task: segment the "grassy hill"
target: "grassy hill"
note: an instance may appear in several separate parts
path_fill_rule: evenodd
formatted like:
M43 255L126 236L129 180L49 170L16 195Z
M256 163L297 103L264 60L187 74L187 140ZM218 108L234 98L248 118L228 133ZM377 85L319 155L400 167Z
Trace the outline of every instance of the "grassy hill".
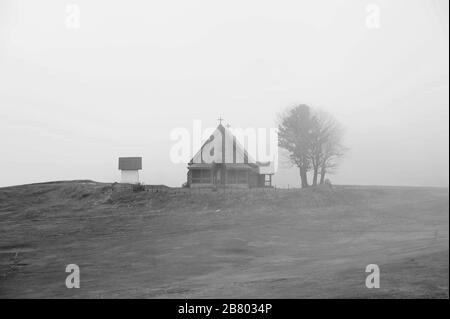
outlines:
M409 297L448 298L449 268L449 191L441 188L376 187L342 186L301 190L202 191L180 189L155 189L144 192L133 192L129 186L98 183L90 181L67 181L0 188L0 298L32 297L85 297L202 298L249 297L272 298L334 298L339 297L362 298ZM65 266L72 263L79 265L81 272L81 289L65 288ZM381 289L365 288L366 264L378 264L381 271Z

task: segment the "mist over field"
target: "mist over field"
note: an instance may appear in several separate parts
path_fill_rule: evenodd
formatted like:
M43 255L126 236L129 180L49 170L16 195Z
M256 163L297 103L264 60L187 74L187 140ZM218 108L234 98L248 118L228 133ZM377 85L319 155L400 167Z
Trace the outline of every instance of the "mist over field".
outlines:
M145 192L134 192L125 184L103 184L90 181L71 181L0 188L0 298L318 298L449 298L448 248L449 196L448 189L439 188L355 186L313 187L302 190L272 189L235 190L187 189L149 189ZM73 262L81 268L81 288L67 290L65 267ZM367 289L365 268L370 264L376 264L381 268L380 289Z

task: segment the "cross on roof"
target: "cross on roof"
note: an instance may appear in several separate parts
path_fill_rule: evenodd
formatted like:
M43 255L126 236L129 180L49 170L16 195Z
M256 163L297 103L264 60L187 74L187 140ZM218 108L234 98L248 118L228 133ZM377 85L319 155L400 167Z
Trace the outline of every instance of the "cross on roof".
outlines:
M220 116L217 120L219 121L219 126L221 124L224 119Z

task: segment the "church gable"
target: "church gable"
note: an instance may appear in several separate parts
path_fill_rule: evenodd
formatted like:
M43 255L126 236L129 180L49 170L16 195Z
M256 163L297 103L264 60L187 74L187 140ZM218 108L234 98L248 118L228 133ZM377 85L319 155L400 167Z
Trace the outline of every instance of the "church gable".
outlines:
M248 155L247 151L243 147L229 129L225 128L221 123L219 125L209 138L191 160L189 164L211 164L215 163L228 164L256 163L256 161Z

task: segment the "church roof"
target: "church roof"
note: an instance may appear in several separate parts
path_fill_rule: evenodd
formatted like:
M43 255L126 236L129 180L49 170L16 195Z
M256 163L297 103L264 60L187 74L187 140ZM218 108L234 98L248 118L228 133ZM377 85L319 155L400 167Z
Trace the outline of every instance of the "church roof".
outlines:
M188 164L198 164L203 163L210 164L214 163L233 164L258 164L248 153L245 149L239 142L229 129L220 124L219 124L208 140L204 142L204 143L200 149L191 160Z

